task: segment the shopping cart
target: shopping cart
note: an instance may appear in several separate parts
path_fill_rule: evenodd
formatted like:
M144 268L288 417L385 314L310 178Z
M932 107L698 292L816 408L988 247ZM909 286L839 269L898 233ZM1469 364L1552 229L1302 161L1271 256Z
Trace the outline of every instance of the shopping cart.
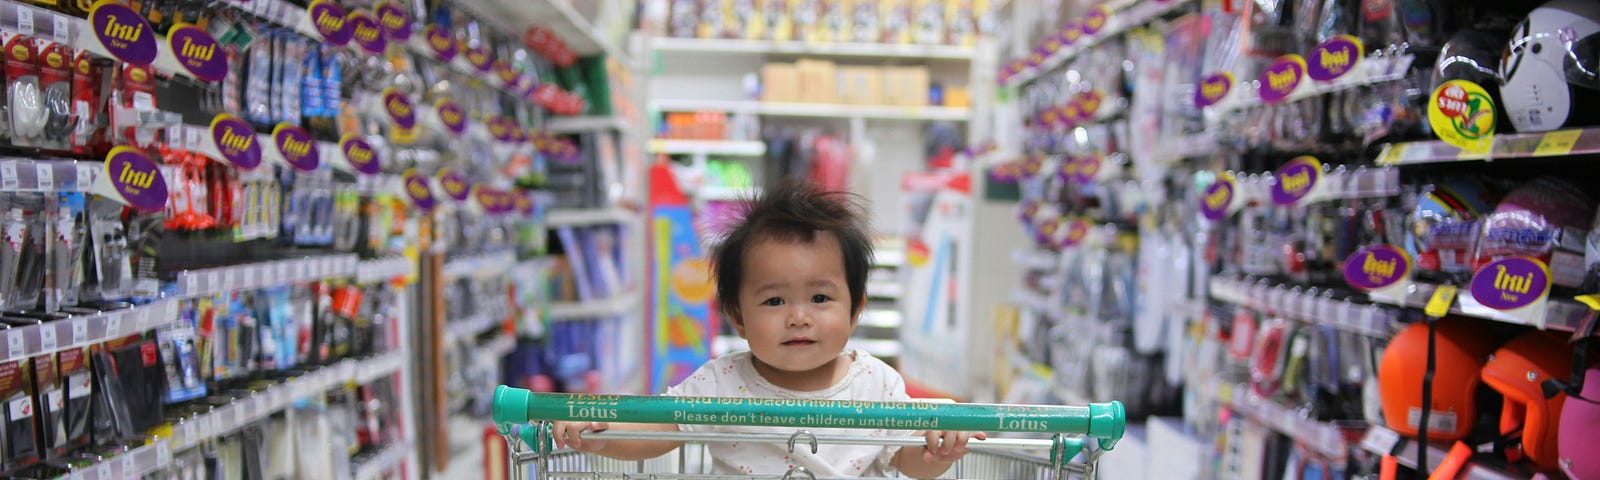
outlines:
M693 473L706 462L703 444L722 442L761 442L786 444L791 452L824 444L924 446L922 437L877 437L813 434L807 428L880 428L900 430L946 430L1054 434L1050 439L996 438L968 443L970 452L942 478L993 480L1064 480L1070 478L1094 479L1098 456L1112 449L1125 431L1125 413L1120 402L1096 403L1085 406L1048 406L905 402L866 402L755 398L715 398L535 393L499 385L493 398L492 417L507 445L509 478L526 479L531 464L535 479L745 479L753 477ZM676 454L645 461L618 461L553 447L549 429L551 421L605 421L610 422L795 427L793 434L749 434L623 431L585 432L585 438L685 442ZM763 477L787 480L822 480L798 466L779 476Z

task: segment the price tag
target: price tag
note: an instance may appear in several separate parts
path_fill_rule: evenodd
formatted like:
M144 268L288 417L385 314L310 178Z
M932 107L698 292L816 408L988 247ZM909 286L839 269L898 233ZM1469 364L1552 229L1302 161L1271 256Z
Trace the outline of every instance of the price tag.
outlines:
M1441 318L1447 314L1455 301L1458 289L1455 285L1440 285L1434 292L1430 299L1425 306L1424 312L1427 316L1435 318Z
M207 277L205 282L209 290L221 292L232 292L233 290L230 285L224 283L224 273L232 269L224 269L222 270L211 270L207 272Z
M1557 156L1570 154L1582 132L1581 128L1549 132L1544 135L1533 152L1533 156Z
M1372 333L1381 333L1383 330L1383 326L1377 323L1377 318L1378 308L1370 305L1361 307L1359 318L1360 325L1357 327L1364 331Z
M121 336L121 325L123 312L113 312L106 315L106 329L105 338L116 338Z
M233 409L235 413L235 427L241 427L247 424L250 416L245 404L241 403L237 403Z
M182 423L181 432L186 443L191 445L198 443L196 422L193 418Z
M83 345L88 343L89 331L88 318L79 318L74 321L71 326L72 330L72 345L76 346Z
M20 34L30 36L34 34L34 17L32 9L18 6L17 11L18 20L17 25Z
M185 283L184 294L191 296L198 296L201 294L199 284L199 275L193 271L187 271L182 274L185 278Z
M96 474L94 475L101 480L109 480L115 478L110 462L103 462L96 465L95 470Z
M138 470L133 452L128 452L120 455L121 463L121 471L124 478L132 478L137 476L137 470Z
M147 310L140 310L130 314L135 318L137 330L139 332L143 332L149 329L148 322L149 324L149 314Z
M237 276L238 270L237 268L224 268L220 274L222 278L221 284L225 290L232 291L240 289Z
M54 40L60 43L71 43L73 39L69 20L65 16L59 15L53 15L52 33Z
M169 442L162 440L164 441L157 441L156 447L157 465L165 465L171 462L171 454Z
M36 169L37 183L40 190L49 191L53 191L57 189L53 176L54 170L51 164L41 162L35 164Z
M1366 434L1362 437L1361 444L1362 448L1370 452L1382 454L1386 455L1393 454L1395 447L1399 444L1401 437L1398 433L1382 426L1378 426L1374 425L1369 428Z
M57 332L56 325L52 324L39 325L41 343L40 352L54 351L57 347Z
M87 190L92 184L96 171L93 165L83 163L79 163L76 167L76 176L75 180L78 189Z
M0 189L7 190L18 190L20 186L18 177L17 162L13 160L0 161Z
M258 415L265 416L271 414L271 409L267 404L267 400L264 395L254 395L252 401L255 409Z
M12 328L8 332L7 338L8 350L8 359L20 359L26 355L26 344L23 329Z

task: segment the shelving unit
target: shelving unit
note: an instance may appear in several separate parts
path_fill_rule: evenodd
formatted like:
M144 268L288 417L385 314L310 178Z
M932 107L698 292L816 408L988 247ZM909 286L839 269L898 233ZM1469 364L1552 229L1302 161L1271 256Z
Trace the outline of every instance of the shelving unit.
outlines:
M656 100L652 108L661 111L719 111L779 117L806 117L829 118L966 122L971 111L966 108L927 106L907 106L783 103L748 101L698 100Z
M1522 325L1528 325L1544 329L1567 332L1574 331L1589 311L1588 307L1574 300L1552 297L1548 300L1543 315L1528 320L1486 307L1475 301L1466 289L1462 289L1450 310L1451 314ZM1403 299L1374 298L1375 301L1384 302L1410 309L1420 310L1424 308L1439 286L1425 283L1415 283Z
M561 321L612 317L624 314L634 310L642 299L638 292L628 291L610 298L585 302L563 303L555 303L550 306L546 315L551 321Z
M1398 433L1382 426L1371 426L1364 435L1360 444L1363 449L1378 455L1393 455L1400 464L1408 468L1416 469L1418 443L1414 439L1401 437ZM1516 480L1530 477L1532 473L1513 473L1474 461L1469 461L1461 470L1456 478L1462 478L1470 480ZM1433 471L1442 464L1448 453L1445 449L1437 445L1427 444L1429 471Z
M486 0L482 2L462 2L461 6L477 12L481 18L491 19L501 31L521 33L528 26L537 26L555 32L579 57L601 53L627 63L627 56L607 39L592 20L580 11L578 7L603 9L610 5L619 5L615 2L603 1L584 2L576 5L572 0L541 0L527 1L505 0Z
M546 224L551 227L570 227L594 225L619 224L630 223L636 215L622 208L603 208L601 209L554 209L548 212L546 219Z
M369 458L355 466L354 480L379 480L402 464L413 446L408 443L389 445Z
M969 47L942 45L909 45L874 43L810 43L794 41L783 42L759 40L677 38L654 38L650 45L653 50L664 53L720 55L737 54L784 55L803 55L821 57L860 57L935 60L970 60L974 49Z
M648 148L650 153L659 154L678 154L700 156L714 155L727 156L760 156L766 153L766 143L759 141L722 140L695 140L655 139L650 141Z
M1534 133L1496 134L1492 140L1489 152L1470 152L1441 141L1420 141L1385 144L1375 161L1381 165L1418 165L1462 161L1484 161L1600 155L1600 128L1586 128Z
M568 116L551 118L544 127L546 131L556 134L569 134L599 131L616 131L628 137L634 134L634 127L629 121L619 116L592 116Z
M474 278L488 278L503 275L518 263L514 251L499 251L479 254L452 259L446 262L443 273L444 277L449 279L469 277Z
M1307 419L1295 410L1281 406L1252 392L1247 385L1224 385L1217 390L1220 399L1232 410L1293 438L1296 442L1332 459L1340 460L1348 457L1342 429L1334 424Z
M1052 70L1066 63L1079 54L1108 39L1115 38L1129 29L1140 26L1189 4L1194 0L1174 0L1170 1L1148 0L1113 0L1103 5L1111 12L1101 30L1094 35L1081 38L1073 45L1059 50L1044 60L1036 67L1011 77L1007 85L1017 86L1034 80L1041 74Z
M1279 315L1302 322L1327 325L1346 331L1383 338L1392 334L1401 318L1400 313L1391 308L1337 299L1317 294L1315 289L1304 291L1297 287L1293 287L1225 278L1212 278L1209 287L1211 298L1216 301L1238 305Z

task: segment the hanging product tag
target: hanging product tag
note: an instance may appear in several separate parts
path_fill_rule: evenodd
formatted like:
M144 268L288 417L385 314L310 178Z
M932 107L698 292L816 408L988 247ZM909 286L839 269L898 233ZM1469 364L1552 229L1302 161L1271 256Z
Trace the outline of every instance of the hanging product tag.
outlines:
M1383 300L1387 303L1403 304L1410 286L1411 261L1405 251L1392 245L1376 245L1362 248L1348 257L1344 269L1344 276L1347 283L1353 287L1367 292L1370 297Z
M411 203L419 210L423 212L430 212L435 208L436 202L428 177L415 169L410 169L403 174L403 188L407 197L411 199Z
M222 159L242 170L252 170L261 165L263 157L260 139L249 123L231 114L222 113L215 116L209 127L209 135L201 135L190 147L205 156Z
M1535 258L1518 256L1497 260L1477 269L1471 281L1468 296L1462 298L1462 311L1468 314L1537 327L1543 330L1547 312L1546 305L1551 285L1550 271L1543 261Z
M1270 195L1274 204L1282 206L1302 205L1315 202L1320 196L1321 189L1327 182L1320 181L1323 176L1322 164L1313 156L1300 156L1283 165L1274 174L1275 181L1272 185Z
M337 165L342 165L354 172L364 175L378 175L382 170L380 155L368 141L356 134L350 133L341 138L339 150L344 161L333 163Z
M449 168L441 168L436 174L436 178L440 186L446 197L456 202L466 202L471 194L472 186L463 175Z
M1450 80L1442 84L1432 93L1428 106L1428 119L1432 129L1440 139L1460 149L1465 153L1485 154L1490 151L1496 127L1496 107L1488 92L1475 83L1463 80Z
M394 2L386 1L378 4L374 9L377 20L387 38L397 42L405 42L411 38L412 30L412 21L403 8Z
M97 175L89 191L102 196L143 211L161 211L168 201L168 188L160 167L141 151L132 147L120 146L114 148L108 153L104 163L105 169L101 175Z
M282 123L276 126L272 134L273 143L276 148L271 151L277 155L267 155L268 161L280 161L299 171L308 172L314 171L319 167L321 159L317 144L309 132L302 128L288 123Z
M489 50L485 45L480 47L466 50L465 56L468 63L474 70L480 73L491 73L495 65Z
M1301 56L1294 54L1287 54L1278 58L1262 71L1259 78L1260 88L1259 95L1262 101L1268 104L1274 104L1286 102L1302 85L1309 83L1303 81L1306 76L1306 62Z
M1232 172L1223 172L1218 174L1211 184L1204 191L1200 201L1200 209L1203 216L1207 219L1213 221L1219 221L1242 208L1243 202L1236 198L1238 194L1237 182Z
M160 49L152 67L159 71L185 75L206 82L219 82L226 78L229 71L227 56L219 46L218 42L205 30L190 24L179 24L169 30L167 36L167 48Z
M1081 25L1081 29L1084 36L1092 36L1097 35L1105 29L1106 25L1110 22L1111 14L1109 9L1106 5L1102 4L1094 7L1084 16Z
M1364 53L1364 48L1359 38L1348 35L1339 35L1315 47L1307 59L1308 76L1315 82L1334 82L1342 84L1361 83L1367 69L1360 68Z
M374 55L381 55L386 51L388 39L378 21L369 11L359 10L351 13L347 19L351 32L352 39L362 51Z
M76 43L84 46L91 52L100 56L115 58L124 62L138 66L147 66L156 60L159 48L154 31L139 12L116 0L99 0L91 9L89 17L93 40Z
M466 131L466 113L462 107L451 99L444 98L436 101L435 108L439 122L452 136L459 137Z
M1227 72L1219 72L1203 78L1199 83L1195 93L1195 104L1199 109L1219 104L1227 97L1236 81L1233 75Z
M457 43L454 37L450 35L448 30L436 24L430 24L425 29L421 38L428 50L432 52L439 61L449 62L455 58L457 53Z
M306 10L306 16L302 18L299 31L316 31L331 46L340 47L349 43L352 38L352 28L348 21L348 13L336 3L328 0L314 0Z

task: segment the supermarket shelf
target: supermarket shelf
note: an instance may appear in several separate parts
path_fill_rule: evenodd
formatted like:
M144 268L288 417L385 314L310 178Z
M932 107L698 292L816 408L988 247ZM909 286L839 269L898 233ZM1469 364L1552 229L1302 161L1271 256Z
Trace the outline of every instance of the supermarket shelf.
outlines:
M846 348L851 349L859 348L878 358L898 358L902 351L902 346L898 340L882 339L869 339L853 337L848 340ZM719 335L714 340L713 349L714 355L719 356L738 351L749 350L748 342L744 339L736 336L726 335Z
M1202 157L1210 155L1217 150L1217 142L1215 136L1208 134L1194 134L1171 139L1163 138L1153 156L1156 160L1169 163L1188 158Z
M622 52L603 39L597 26L576 9L572 0L488 0L480 2L458 2L459 6L475 13L486 21L495 22L501 31L513 35L521 35L528 26L539 26L558 35L576 55L582 57L603 53L626 65L633 65Z
M1403 437L1398 433L1383 426L1376 425L1369 427L1360 444L1362 448L1375 454L1384 455L1393 454L1400 465L1415 470L1417 465L1417 442L1413 439ZM1531 477L1531 473L1513 473L1501 470L1479 462L1469 460L1454 478L1470 480L1511 480ZM1427 471L1431 472L1440 466L1448 453L1446 449L1437 445L1427 444L1429 467Z
M553 321L585 319L612 317L626 314L635 309L642 298L638 292L630 290L606 299L581 302L564 302L551 304L546 314L547 318Z
M1245 385L1223 385L1218 390L1218 395L1232 410L1271 428L1292 438L1297 442L1332 459L1343 459L1348 455L1342 429L1334 424L1312 420L1304 417L1297 411L1277 404L1254 393Z
M374 455L354 466L354 480L380 480L387 473L397 468L404 463L406 457L412 446L408 443L399 443L387 446Z
M92 315L74 316L67 319L5 329L6 347L0 357L0 362L18 360L112 340L169 324L177 320L179 300L168 298L122 310L110 311Z
M356 283L367 284L387 281L399 277L408 277L416 274L416 262L410 258L402 256L393 256L384 258L359 261L356 267Z
M87 192L96 177L104 172L104 161L83 161L58 159L0 158L0 191L13 192Z
M908 45L877 43L809 43L797 41L778 42L773 41L724 39L656 38L651 43L652 49L658 52L717 54L769 54L802 55L826 57L861 57L968 60L972 58L974 49L970 47L941 45Z
M206 413L180 419L173 426L172 447L177 450L187 449L209 440L225 435L287 408L300 398L325 392L329 389L351 382L362 383L381 376L399 371L405 364L404 352L396 351L366 359L348 359L323 367L291 380L251 393L248 397L236 398L228 405L217 407Z
M878 310L870 309L863 312L858 321L858 325L873 328L898 329L903 322L903 313L897 310Z
M904 266L906 262L907 256L903 248L897 249L875 249L874 255L875 267L891 267L896 268Z
M661 111L720 111L775 116L865 119L948 121L967 121L970 109L954 107L826 104L743 101L699 100L659 100L654 103L654 109Z
M903 297L905 292L905 288L902 284L892 281L885 281L871 282L869 281L866 286L867 294L869 298L891 299L898 299Z
M1403 79L1416 58L1410 55L1376 56L1363 59L1352 71L1341 77L1329 82L1316 82L1309 79L1304 80L1308 85L1291 93L1282 103L1288 103L1326 94ZM1254 79L1240 79L1225 100L1211 108L1224 112L1266 106L1266 102L1260 98L1260 83Z
M444 335L446 344L454 344L460 341L474 338L490 329L501 325L503 318L495 315L476 315L463 320L452 320L446 322Z
M1165 1L1161 0L1114 0L1105 4L1111 13L1101 31L1092 37L1080 38L1076 44L1069 48L1064 48L1047 58L1035 68L1020 73L1010 78L1008 84L1014 86L1030 82L1041 75L1069 62L1074 57L1108 39L1114 38L1126 31L1145 24L1188 5L1194 0Z
M1212 300L1229 303L1267 312L1303 322L1328 325L1342 330L1371 336L1387 338L1393 331L1393 325L1400 321L1400 314L1392 309L1374 305L1341 300L1318 294L1315 288L1305 291L1296 286L1270 285L1263 282L1251 282L1239 279L1213 278L1208 285Z
M1358 167L1352 170L1342 166L1334 167L1324 166L1322 179L1318 180L1318 184L1323 193L1319 200L1325 201L1330 200L1394 197L1402 193L1399 170L1395 168L1383 167L1376 168ZM1276 182L1276 178L1272 172L1248 174L1236 174L1238 192L1237 197L1243 201L1258 200L1265 202L1270 201L1272 188Z
M196 297L214 295L244 289L249 289L319 280L332 277L351 277L357 274L358 257L352 254L335 254L213 268L181 271L176 276L177 291L175 297Z
M1059 267L1058 256L1053 252L1017 249L1012 251L1011 259L1014 264L1030 270L1053 271Z
M550 133L562 134L582 133L596 131L614 130L626 134L631 134L633 129L631 124L625 119L619 116L569 116L551 118L546 124L544 129Z
M1521 325L1527 325L1555 331L1572 332L1576 329L1589 310L1586 306L1574 300L1551 297L1546 304L1544 315L1527 321L1484 306L1474 300L1467 289L1463 288L1458 295L1458 300L1450 309L1451 314L1478 318ZM1423 309L1439 286L1434 284L1418 283L1409 288L1407 296L1391 303L1389 299L1374 298L1374 300L1408 308Z
M487 278L502 275L517 263L514 251L504 250L455 258L446 262L443 269L443 276L448 279L468 277L477 278Z
M166 468L172 463L171 444L167 439L158 438L145 445L103 459L91 465L81 468L69 476L74 480L116 480L132 478L142 478Z
M655 154L719 155L724 156L760 156L766 154L766 144L761 141L710 140L652 139L648 146L649 152Z
M1544 158L1578 155L1600 155L1600 128L1588 128L1536 133L1498 134L1492 138L1490 151L1486 153L1475 153L1466 151L1442 141L1399 142L1385 145L1375 161L1380 165L1411 165L1463 161L1487 161L1513 159Z
M546 216L546 224L552 228L561 227L571 227L612 224L623 224L632 221L634 215L629 211L619 208L599 208L597 209L551 209Z

